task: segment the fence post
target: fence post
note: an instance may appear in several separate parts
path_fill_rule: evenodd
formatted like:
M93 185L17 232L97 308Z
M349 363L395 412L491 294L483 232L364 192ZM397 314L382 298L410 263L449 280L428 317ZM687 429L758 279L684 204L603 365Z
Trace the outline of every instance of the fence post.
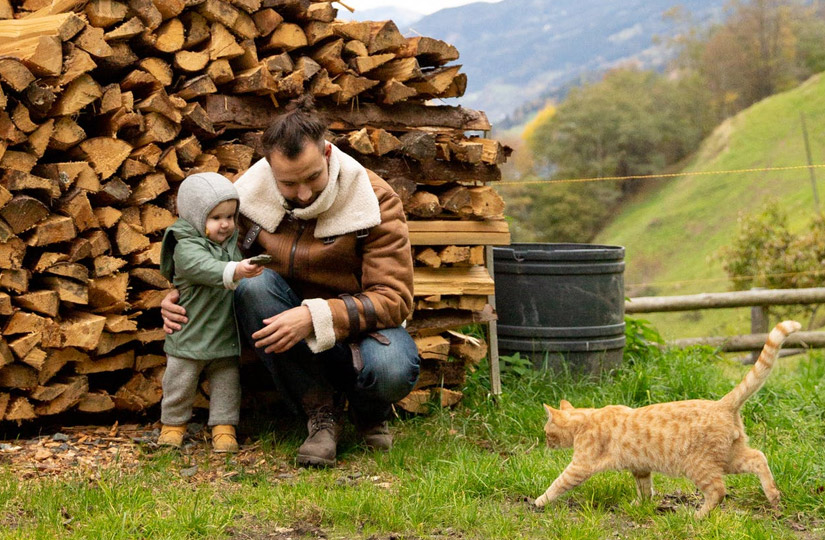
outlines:
M769 326L768 306L751 306L751 334L763 334L768 332ZM758 350L750 353L750 362L751 364L755 363L760 353ZM760 287L755 287L750 290L764 290Z

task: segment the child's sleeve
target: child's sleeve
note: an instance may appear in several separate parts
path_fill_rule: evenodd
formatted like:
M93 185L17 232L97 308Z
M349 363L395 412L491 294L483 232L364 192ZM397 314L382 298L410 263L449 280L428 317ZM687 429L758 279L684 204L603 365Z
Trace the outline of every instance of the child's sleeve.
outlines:
M177 276L195 284L231 289L235 289L239 283L234 281L234 272L238 263L233 261L229 262L216 259L206 248L197 242L185 239L178 242L174 254L175 272Z

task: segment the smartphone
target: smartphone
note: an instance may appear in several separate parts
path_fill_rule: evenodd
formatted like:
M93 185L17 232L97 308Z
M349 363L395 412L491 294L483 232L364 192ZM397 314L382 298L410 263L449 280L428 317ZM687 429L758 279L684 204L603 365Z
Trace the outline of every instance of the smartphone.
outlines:
M250 258L249 260L250 264L263 265L269 264L272 260L271 256L267 254L260 254Z

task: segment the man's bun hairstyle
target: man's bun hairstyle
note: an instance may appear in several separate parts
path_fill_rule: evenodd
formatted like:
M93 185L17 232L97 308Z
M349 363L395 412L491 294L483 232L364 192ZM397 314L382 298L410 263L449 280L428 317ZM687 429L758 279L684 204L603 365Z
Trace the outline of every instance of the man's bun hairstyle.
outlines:
M289 102L285 108L285 112L279 115L265 131L262 140L263 149L267 159L273 151L279 152L289 159L294 159L300 154L308 140L318 145L322 149L327 128L327 124L316 109L312 95L305 95Z

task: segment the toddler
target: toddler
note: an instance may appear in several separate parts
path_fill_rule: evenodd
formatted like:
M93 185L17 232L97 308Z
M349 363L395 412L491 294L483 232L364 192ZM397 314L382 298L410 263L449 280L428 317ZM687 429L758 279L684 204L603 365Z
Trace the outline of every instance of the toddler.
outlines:
M212 428L212 444L214 453L236 452L238 448L235 431L239 419L240 399L239 367L240 343L235 320L233 292L240 280L261 274L263 267L242 259L237 240L236 222L239 203L237 191L231 181L217 173L204 172L189 176L180 185L177 197L178 220L165 231L161 252L161 272L180 291L180 305L185 307L189 319L182 329L166 336L164 350L167 354L167 367L162 381L163 395L161 410L162 429L158 440L158 444L180 448L191 414L200 374L205 370L210 392L209 424Z

